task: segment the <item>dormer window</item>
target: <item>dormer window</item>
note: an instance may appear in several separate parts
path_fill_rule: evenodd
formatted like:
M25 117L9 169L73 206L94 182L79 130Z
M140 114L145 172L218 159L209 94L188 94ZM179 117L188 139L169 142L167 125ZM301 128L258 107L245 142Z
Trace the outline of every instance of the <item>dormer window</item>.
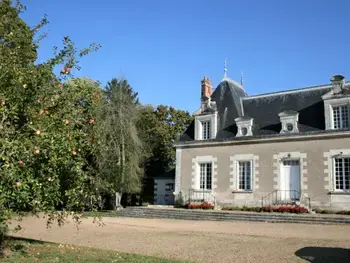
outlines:
M350 114L349 109L350 111L350 90L349 85L347 85L345 81L345 77L341 75L336 75L331 78L332 86L332 90L326 94L322 96L324 103L325 125L327 130L334 129L350 129Z
M202 134L202 139L205 140L210 139L211 137L210 121L203 121L201 122Z
M252 118L245 116L244 117L240 117L235 119L236 124L238 129L237 132L236 136L238 137L243 136L251 136L253 135L252 130L253 122L253 118Z
M291 110L286 110L288 111L284 111L278 114L280 118L281 125L282 127L280 133L289 133L298 132L298 119L299 113L295 111Z
M293 124L289 123L286 125L287 131L292 132L294 128Z
M339 106L333 107L333 123L334 129L342 129L349 128L349 109L348 105L342 105L344 106Z

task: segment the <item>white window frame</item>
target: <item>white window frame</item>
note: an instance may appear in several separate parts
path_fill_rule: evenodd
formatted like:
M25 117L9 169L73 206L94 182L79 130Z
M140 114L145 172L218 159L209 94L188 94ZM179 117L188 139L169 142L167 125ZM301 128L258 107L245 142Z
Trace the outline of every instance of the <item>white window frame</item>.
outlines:
M294 133L299 132L298 127L298 121L299 113L294 114L290 114L282 112L279 114L281 125L282 126L281 129L280 133ZM287 128L287 127L290 123L293 127L293 128L290 132Z
M202 123L207 121L210 122L210 129L209 127L210 133L209 138L205 140L213 139L216 137L217 131L217 113L214 113L212 114L201 115L195 116L195 140L204 140L203 137L203 130Z
M249 192L253 191L253 171L254 171L253 167L254 163L253 160L239 160L237 161L236 162L236 169L237 181L236 183L238 192L239 191L245 192ZM250 165L250 189L246 189L246 187L243 189L240 188L240 163L249 163ZM247 183L247 180L245 177L245 187Z
M230 188L233 192L238 193L252 193L260 188L259 181L259 157L258 155L250 154L235 154L231 156L230 157ZM239 169L238 162L240 161L250 161L251 163L251 190L247 191L239 190Z
M350 117L349 119L350 114L349 109L349 105L347 104L344 104L340 105L335 105L331 106L332 110L331 109L332 117L332 125L333 129L346 129L350 127L349 125L350 123ZM335 128L335 117L334 112L335 108L340 108L339 110L340 118L340 124L339 122L340 127ZM341 110L340 110L342 106L347 108L347 127L341 127L344 125L342 125L344 121L342 117L343 114Z
M350 97L336 98L332 98L331 96L333 95L329 94L327 94L323 96L324 101L325 125L327 130L338 130L334 128L334 117L333 108L336 107L343 106L347 106L348 108L349 128L350 126Z
M213 187L213 162L200 162L198 163L199 169L199 190L210 191L212 191ZM207 184L208 180L208 173L207 175L208 170L207 165L210 164L210 189L209 189ZM205 174L203 178L204 188L202 188L202 168L201 170L202 165L205 165L205 170L204 168Z
M253 135L252 130L253 122L253 118L245 119L242 120L239 116L239 118L236 118L235 120L237 127L237 132L236 137L247 136L251 136ZM245 134L242 133L242 128L246 128L247 129L247 133Z
M212 164L212 190L206 192L209 192L213 194L215 193L215 189L217 189L217 157L210 155L206 155L208 156L197 156L193 158L192 159L192 171L191 175L192 179L191 180L192 182L191 189L198 190L199 190L200 186L200 168L199 164L202 163L206 163L211 162ZM199 191L203 192L203 189Z
M333 157L332 160L332 165L333 167L332 172L333 186L334 192L339 192L350 193L350 188L348 189L337 189L336 184L336 159L343 159L347 158L350 159L350 155L338 155L340 156ZM344 181L344 187L345 185L345 179ZM343 176L344 178L344 175Z
M201 132L202 138L203 140L207 140L211 138L211 121L209 120L204 120L206 121L201 121L201 127L202 131Z

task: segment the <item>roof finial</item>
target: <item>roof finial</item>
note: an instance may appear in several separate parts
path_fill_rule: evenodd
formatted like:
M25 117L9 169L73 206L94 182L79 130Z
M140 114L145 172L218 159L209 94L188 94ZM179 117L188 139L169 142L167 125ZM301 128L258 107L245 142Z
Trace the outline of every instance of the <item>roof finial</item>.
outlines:
M224 68L224 78L228 77L227 76L227 60L225 57Z
M243 81L243 69L241 72L241 82L240 80L241 83L242 88L244 86Z

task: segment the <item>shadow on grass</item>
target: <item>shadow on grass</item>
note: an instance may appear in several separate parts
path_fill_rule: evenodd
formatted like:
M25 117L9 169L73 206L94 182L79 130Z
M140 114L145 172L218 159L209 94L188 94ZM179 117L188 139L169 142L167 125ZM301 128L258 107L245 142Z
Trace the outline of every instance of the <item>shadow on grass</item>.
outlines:
M52 242L43 241L39 240L26 238L20 237L9 236L8 235L7 240L11 242L11 241L15 242L16 241L21 241L26 243L38 245L39 244L55 244Z
M295 252L295 255L302 259L309 261L307 262L318 263L323 263L328 262L337 263L350 262L350 249L331 247L305 247Z

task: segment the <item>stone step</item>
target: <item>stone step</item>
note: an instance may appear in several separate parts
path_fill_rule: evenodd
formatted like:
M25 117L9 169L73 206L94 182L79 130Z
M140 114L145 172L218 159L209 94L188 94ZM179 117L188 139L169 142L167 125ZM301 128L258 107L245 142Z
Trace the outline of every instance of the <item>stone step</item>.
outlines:
M324 217L308 215L298 215L294 214L290 215L286 214L254 213L255 212L244 213L240 213L217 211L185 210L186 209L160 209L140 207L129 207L116 213L115 215L124 217L145 218L167 218L172 219L195 220L225 221L250 221L273 222L305 223L318 224L350 224L350 217Z

